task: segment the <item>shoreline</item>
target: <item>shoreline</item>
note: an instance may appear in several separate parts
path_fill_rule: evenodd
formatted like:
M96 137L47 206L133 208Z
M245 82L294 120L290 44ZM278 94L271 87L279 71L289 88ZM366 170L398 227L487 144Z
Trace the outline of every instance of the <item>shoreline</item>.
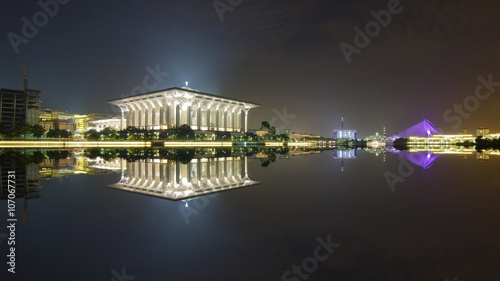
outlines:
M249 143L235 142L213 141L88 141L54 140L50 141L42 140L5 140L0 142L0 148L85 148L89 147L94 148L111 148L115 147L126 148L149 148L154 147L158 148L165 147L165 148L172 147L231 147L235 146L239 147L244 146L279 147L287 146L294 147L304 147L313 146L313 144L308 142L290 142L286 143L282 142L269 142Z

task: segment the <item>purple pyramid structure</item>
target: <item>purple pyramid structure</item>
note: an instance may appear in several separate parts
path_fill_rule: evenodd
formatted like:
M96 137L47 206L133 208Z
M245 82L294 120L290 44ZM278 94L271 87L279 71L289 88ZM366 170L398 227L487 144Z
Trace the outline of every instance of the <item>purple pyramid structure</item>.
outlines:
M422 137L432 137L434 133L439 135L442 133L439 133L433 124L429 121L425 119L423 121L413 126L412 126L405 130L398 133L393 136L394 139L401 138L407 138L411 136Z

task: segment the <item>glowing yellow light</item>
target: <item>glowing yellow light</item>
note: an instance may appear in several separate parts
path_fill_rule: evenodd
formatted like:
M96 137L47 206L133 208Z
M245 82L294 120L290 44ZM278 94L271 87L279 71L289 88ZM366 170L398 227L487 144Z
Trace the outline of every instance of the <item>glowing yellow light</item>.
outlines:
M123 142L101 141L0 141L0 148L15 147L20 147L18 148L27 147L56 147L61 148L65 147L69 148L84 147L151 147L151 142L138 141L136 142Z
M232 142L165 142L164 145L166 147L230 147L232 146Z
M283 146L283 143L281 142L265 142L265 146L272 147L279 147Z
M308 142L291 142L287 145L295 147L307 146L309 146L312 144Z

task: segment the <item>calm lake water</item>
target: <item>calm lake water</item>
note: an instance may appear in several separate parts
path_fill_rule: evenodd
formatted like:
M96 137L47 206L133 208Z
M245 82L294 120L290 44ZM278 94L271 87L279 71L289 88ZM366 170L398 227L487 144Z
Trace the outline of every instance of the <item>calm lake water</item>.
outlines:
M478 160L475 151L467 155L442 155L420 166L391 153L376 154L368 151L341 153L329 150L305 155L279 155L275 162L265 163L265 155L219 157L183 164L170 160L140 161L135 163L117 160L90 163L102 169L88 168L74 175L74 170L85 165L75 160L41 164L39 173L41 180L40 198L29 199L27 213L24 224L25 203L23 198L16 198L15 261L15 274L7 272L8 239L8 200L0 200L0 250L2 262L0 280L321 280L500 280L500 187L499 180L500 156L492 155L486 160ZM176 184L184 186L182 192L165 191ZM8 166L2 166L5 187ZM187 198L198 194L206 194L200 198ZM55 171L43 166L57 165Z

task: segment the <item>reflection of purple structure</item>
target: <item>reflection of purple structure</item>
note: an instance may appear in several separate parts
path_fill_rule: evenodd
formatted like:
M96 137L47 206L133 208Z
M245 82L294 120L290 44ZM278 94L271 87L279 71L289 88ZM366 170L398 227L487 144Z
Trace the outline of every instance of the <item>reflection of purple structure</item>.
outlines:
M423 119L425 120L405 130L398 133L393 136L394 139L401 138L407 138L411 136L418 137L432 137L434 133L435 134L441 135L430 121Z
M395 153L395 154L425 169L427 169L431 167L439 156L441 154L433 155L433 153L429 151L413 152L403 151L402 151Z

